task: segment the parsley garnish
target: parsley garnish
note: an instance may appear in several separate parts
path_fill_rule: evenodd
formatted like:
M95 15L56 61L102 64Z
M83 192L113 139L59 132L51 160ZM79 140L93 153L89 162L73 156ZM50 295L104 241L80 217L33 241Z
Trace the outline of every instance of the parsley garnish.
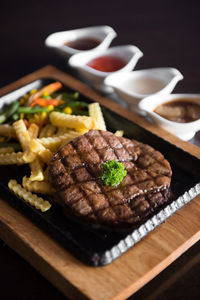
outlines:
M111 160L104 163L102 163L103 170L103 174L101 178L105 185L110 186L115 186L119 184L123 179L126 176L127 172L123 164L114 160Z

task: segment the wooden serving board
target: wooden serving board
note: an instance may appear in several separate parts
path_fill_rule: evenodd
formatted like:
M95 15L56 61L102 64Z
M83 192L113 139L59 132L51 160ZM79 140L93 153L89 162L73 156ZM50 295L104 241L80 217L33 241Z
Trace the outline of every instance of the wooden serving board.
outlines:
M102 267L95 268L84 264L71 255L70 253L54 240L20 213L12 207L4 200L0 198L0 237L12 248L35 268L70 299L117 300L126 298L135 292L148 282L177 258L196 242L200 239L200 197L197 197L171 217L141 241L115 261L109 265ZM11 84L0 90L0 95L10 92L30 82L40 78L53 78L62 82L94 100L99 102L110 109L142 126L195 156L200 158L200 149L193 145L183 141L158 127L149 123L144 119L133 113L123 108L109 99L103 97L79 81L51 66L47 66Z

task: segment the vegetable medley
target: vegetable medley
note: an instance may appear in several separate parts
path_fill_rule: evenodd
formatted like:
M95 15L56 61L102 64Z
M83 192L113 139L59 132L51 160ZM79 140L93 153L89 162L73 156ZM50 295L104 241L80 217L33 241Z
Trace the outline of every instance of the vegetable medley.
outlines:
M55 82L46 86L38 91L35 89L31 91L18 100L14 102L9 105L5 105L0 111L0 124L9 123L9 124L19 119L23 119L27 127L32 123L38 124L40 128L48 123L48 116L51 111L63 112L67 114L82 115L88 115L87 111L88 105L87 103L82 101L78 101L79 96L79 92L69 93L64 92L59 94L58 91L62 88L62 84L59 82Z
M30 169L30 173L23 177L20 185L16 180L12 179L8 182L8 186L14 193L34 207L43 211L48 210L51 206L50 202L43 199L40 195L50 195L55 192L49 181L48 172L50 162L54 153L62 146L91 129L107 130L99 103L95 103L87 104L86 102L80 101L78 92L71 93L61 92L62 84L59 82L55 82L46 86L39 90L33 90L18 100L8 105L3 106L0 112L0 165L9 165L16 164L18 165L29 164ZM122 136L123 131L117 131L115 135Z

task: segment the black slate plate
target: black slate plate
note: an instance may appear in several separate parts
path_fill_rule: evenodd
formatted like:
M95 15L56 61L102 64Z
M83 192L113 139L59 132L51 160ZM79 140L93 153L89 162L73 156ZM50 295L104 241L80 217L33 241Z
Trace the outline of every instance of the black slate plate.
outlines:
M104 107L103 112L108 131L114 132L119 129L124 130L124 137L133 138L150 145L162 152L171 165L173 173L171 187L174 199L169 204L161 208L153 215L148 218L143 225L141 224L129 234L125 233L104 231L93 228L86 225L85 226L65 217L60 208L53 204L51 209L44 214L29 205L9 191L7 187L8 180L12 178L20 182L22 177L29 172L28 167L24 166L19 167L13 166L0 166L0 195L6 199L10 204L23 213L31 220L53 237L72 253L86 263L95 266L101 266L110 263L131 247L176 211L200 193L199 177L200 171L200 160L196 158L132 122L115 113ZM40 79L4 96L0 98L0 103L9 103L19 98L29 91L34 88L39 88L53 81L52 79ZM92 102L82 95L79 98L84 101ZM70 91L72 90L64 85L64 90Z

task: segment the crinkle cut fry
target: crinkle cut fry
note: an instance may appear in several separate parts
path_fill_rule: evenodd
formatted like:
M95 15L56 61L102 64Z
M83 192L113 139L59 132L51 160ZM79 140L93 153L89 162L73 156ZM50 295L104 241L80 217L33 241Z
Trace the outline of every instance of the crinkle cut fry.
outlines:
M36 154L32 153L29 148L29 144L31 139L30 138L29 134L25 125L23 121L24 120L19 120L14 123L13 122L13 127L16 133L18 139L24 152L24 158L25 162L29 162L34 160L36 156Z
M34 123L33 123L29 126L28 131L28 132L30 139L37 138L39 131L39 127Z
M23 150L23 151L27 151L29 150L29 146L28 145L30 141L30 137L28 133L27 129L23 121L24 120L19 120L13 123L13 127L16 133L18 139L20 143Z
M114 133L115 135L115 136L119 137L123 137L124 131L122 130L118 130Z
M7 124L1 124L0 127L0 136L12 137L16 137L15 131L13 127L11 125Z
M72 141L75 138L83 134L83 133L78 132L74 131L70 131L60 136L50 137L37 139L36 141L42 144L44 147L49 149L54 152L54 150L55 152L60 145L61 145L63 141L67 143L68 142Z
M30 164L31 173L30 180L33 181L40 181L44 180L43 165L43 164L37 156L36 157ZM28 129L28 132L31 140L32 139L37 138L39 132L39 128L36 124L32 123Z
M50 195L54 193L55 191L49 182L42 181L32 181L28 178L25 176L24 175L22 182L23 187L28 191L43 194L48 194Z
M30 160L27 160L26 153L24 152L16 152L18 153L13 152L11 153L1 153L0 156L0 165L10 165L15 164L22 165L20 164L30 163L32 160L31 156L30 158L29 156Z
M91 117L95 120L95 129L104 130L106 130L106 126L105 123L101 109L101 108L98 102L94 102L96 103L92 103L88 105L89 115Z
M39 138L48 137L50 137L54 135L56 131L56 126L55 126L51 124L48 124L46 125L42 128L41 128L39 136Z
M59 136L64 135L64 134L69 132L69 129L68 129L64 127L60 127L57 129L56 136Z
M37 156L34 161L30 163L30 167L31 171L30 181L43 181L44 179L43 166L43 162L41 162L41 161Z
M40 156L43 161L48 164L49 162L50 164L51 159L53 155L53 154L50 150L46 148L38 141L36 140L38 139L32 139L30 142L30 148L33 153L35 153Z
M12 147L1 147L0 150L0 154L13 153L15 152L15 149Z
M11 179L8 183L8 185L9 189L13 191L15 194L21 198L26 202L33 206L37 209L39 209L43 212L48 211L46 210L50 209L51 205L49 202L49 201L43 199L43 198L36 196L38 195L33 194L25 189L19 184L18 184L16 180Z
M78 131L80 131L84 129L90 129L94 128L94 121L92 117L83 116L69 115L63 113L57 112L52 112L50 115L50 122L54 125L60 127L64 127L74 129Z

